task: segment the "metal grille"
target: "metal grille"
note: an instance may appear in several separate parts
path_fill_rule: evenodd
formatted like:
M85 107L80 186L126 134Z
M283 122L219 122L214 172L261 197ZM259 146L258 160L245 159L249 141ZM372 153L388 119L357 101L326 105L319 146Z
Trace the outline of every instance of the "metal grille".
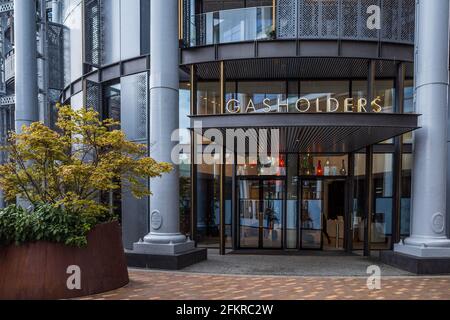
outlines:
M101 51L102 42L101 9L101 0L88 0L84 2L85 39L85 63L95 66L99 67L101 63L102 49Z
M101 85L98 83L93 82L88 80L86 80L85 87L86 85L85 96L85 102L84 104L86 108L92 108L96 111L102 114L101 103Z
M367 12L368 8L373 5L379 5L379 0L359 0L358 11L359 9L358 20L358 32L357 39L366 40L379 40L379 30L375 29L369 29L367 25L367 19L371 16ZM381 28L385 27L382 20L381 22ZM398 0L393 0L396 1Z
M400 38L399 30L400 32L399 23L399 0L382 0L382 39L389 41L398 41Z
M401 0L400 11L400 32L401 32L399 41L410 43L414 42L415 28L415 0Z
M298 6L297 1L287 0L279 0L277 3L276 13L277 21L276 25L277 29L277 39L291 39L297 37L297 24Z
M300 37L307 38L319 38L319 21L320 9L319 2L312 0L305 0L303 1L299 1L299 13L300 11L299 18L300 16L299 23L299 27L300 34L299 32Z
M320 36L324 38L328 38L332 39L334 38L338 38L339 34L339 1L326 1L321 3L323 4L320 6L321 10L319 10L320 14L319 20L320 32Z
M62 90L64 86L64 26L58 24L50 23L49 21L47 30L48 50L49 72L49 88Z

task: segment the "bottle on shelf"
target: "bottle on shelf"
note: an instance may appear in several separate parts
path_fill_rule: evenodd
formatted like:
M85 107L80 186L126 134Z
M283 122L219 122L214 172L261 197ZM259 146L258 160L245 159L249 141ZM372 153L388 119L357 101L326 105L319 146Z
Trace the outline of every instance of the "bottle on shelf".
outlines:
M317 172L316 170L317 176L323 176L323 172L324 174L321 162L321 160L318 161Z
M345 164L345 160L342 160L342 167L340 171L340 173L342 176L346 176L347 174L346 166Z
M329 176L330 174L331 167L330 166L330 161L328 157L325 163L324 170L324 174L325 176Z

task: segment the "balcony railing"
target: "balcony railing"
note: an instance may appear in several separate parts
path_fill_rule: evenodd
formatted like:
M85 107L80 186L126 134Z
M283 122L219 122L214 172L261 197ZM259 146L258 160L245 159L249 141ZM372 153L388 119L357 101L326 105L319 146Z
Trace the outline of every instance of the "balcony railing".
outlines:
M191 46L198 46L234 42L279 39L355 40L362 41L381 41L414 44L415 14L415 0L278 0L275 9L271 6L227 10L207 13L191 16L188 22L186 45ZM380 7L380 29L369 28L368 21L373 12L367 10L373 5Z

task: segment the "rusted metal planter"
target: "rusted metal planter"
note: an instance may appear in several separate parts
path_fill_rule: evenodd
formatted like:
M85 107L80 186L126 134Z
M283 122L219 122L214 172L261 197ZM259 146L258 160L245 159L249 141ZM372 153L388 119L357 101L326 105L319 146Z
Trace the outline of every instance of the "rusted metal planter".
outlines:
M127 268L121 236L121 228L117 221L96 226L88 235L88 246L84 248L75 248L60 244L45 242L38 242L20 246L14 246L0 247L0 299L27 299L34 300L67 299L105 292L125 286L129 281ZM79 266L81 275L81 289L70 290L67 285L68 280L72 273L68 273L68 266Z

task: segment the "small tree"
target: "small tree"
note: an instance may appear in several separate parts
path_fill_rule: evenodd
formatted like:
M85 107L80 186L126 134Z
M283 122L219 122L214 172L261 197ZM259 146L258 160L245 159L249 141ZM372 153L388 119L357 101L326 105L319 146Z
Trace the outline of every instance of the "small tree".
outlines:
M9 162L0 166L0 186L7 200L14 200L18 197L26 198L33 205L45 203L55 205L73 213L100 217L108 213L108 206L99 202L100 193L121 189L121 180L125 179L134 196L140 198L151 194L144 179L158 177L171 171L171 165L167 163L160 163L147 156L147 146L127 141L124 132L112 129L120 124L110 119L103 121L99 119L99 114L92 109L73 110L70 106L58 107L58 119L56 125L57 129L53 130L39 122L32 123L28 128L24 126L21 134L11 133L5 151L9 152Z

